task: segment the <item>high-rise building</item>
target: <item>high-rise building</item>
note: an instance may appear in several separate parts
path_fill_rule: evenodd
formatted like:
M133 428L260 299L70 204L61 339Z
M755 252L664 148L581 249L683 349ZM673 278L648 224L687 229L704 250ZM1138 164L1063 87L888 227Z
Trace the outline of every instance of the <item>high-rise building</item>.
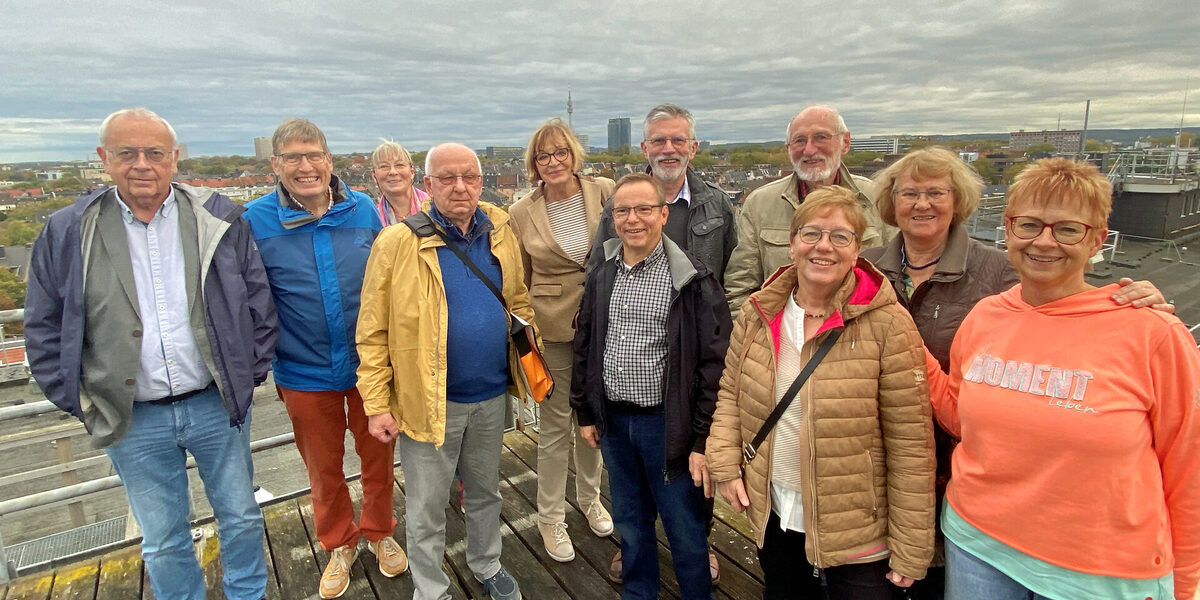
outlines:
M576 137L579 143L586 153L589 147L590 136L586 134L581 134L575 133Z
M899 137L893 136L874 136L865 138L851 138L851 151L864 151L879 152L887 154L894 154L899 152Z
M1083 130L1063 130L1048 130L1029 132L1022 130L1015 132L1010 132L1010 148L1014 150L1023 150L1035 145L1044 144L1049 144L1054 146L1057 152L1071 153L1081 151L1083 147Z
M269 137L257 137L253 139L256 160L264 160L269 158L272 154L272 139Z
M608 148L610 152L617 152L628 151L631 145L631 123L630 118L613 118L608 120Z
M177 144L178 154L178 160L185 160L189 157L187 144L181 143Z

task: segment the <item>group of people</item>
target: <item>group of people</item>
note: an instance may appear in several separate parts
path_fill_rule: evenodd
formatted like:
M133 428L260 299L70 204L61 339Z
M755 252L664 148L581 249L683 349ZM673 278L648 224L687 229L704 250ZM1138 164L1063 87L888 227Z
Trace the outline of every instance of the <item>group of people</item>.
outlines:
M516 320L533 324L556 386L540 407L537 522L547 556L563 563L576 556L566 525L568 458L574 452L576 502L594 536L621 535L609 574L629 600L659 597L656 518L661 518L682 599L711 599L721 565L708 543L715 494L750 517L764 578L764 598L896 599L905 588L920 598L1193 598L1200 565L1200 352L1156 287L1144 281L1094 287L1083 277L1106 235L1112 188L1092 165L1051 158L1026 168L1011 188L1004 219L1007 255L969 238L962 223L979 203L983 182L956 154L935 148L913 151L868 181L845 170L851 132L835 109L811 105L786 127L793 174L749 193L740 211L688 165L698 149L694 117L678 105L652 108L643 124L647 170L615 181L580 174L586 156L570 129L554 118L533 133L524 160L535 191L504 210L479 201L483 173L476 153L461 144L436 145L426 154L424 191L414 186L416 169L403 146L386 141L370 157L379 200L351 190L335 176L324 133L307 119L285 119L271 138L277 190L241 207L211 190L173 183L178 143L170 124L146 108L118 110L102 122L98 152L114 183L53 214L34 246L26 305L27 352L34 375L49 399L81 420L114 463L143 534L143 555L156 597L195 599L206 595L188 531L186 453L194 455L219 527L225 595L236 600L265 597L262 517L253 496L249 435L252 390L272 371L311 483L317 539L330 556L317 591L323 599L345 594L362 537L385 577L410 571L418 600L448 599L445 505L450 485L461 481L468 567L495 600L521 598L519 584L501 564L499 461L510 396L525 397L510 333ZM362 510L357 520L342 468L347 428L362 464ZM405 480L407 555L394 538L393 456L398 449ZM600 502L602 465L608 468L612 513Z

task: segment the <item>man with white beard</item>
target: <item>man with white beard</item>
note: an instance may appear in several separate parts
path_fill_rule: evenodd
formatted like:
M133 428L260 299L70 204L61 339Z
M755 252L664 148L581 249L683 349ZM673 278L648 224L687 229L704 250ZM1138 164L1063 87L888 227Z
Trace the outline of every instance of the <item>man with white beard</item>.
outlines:
M643 120L644 137L641 148L649 163L647 171L664 190L670 212L662 232L678 246L697 258L723 282L727 264L737 242L733 208L727 195L716 185L704 181L688 166L698 149L694 118L688 110L670 103L654 107ZM603 261L605 241L616 237L610 207L605 207L587 264L588 272Z
M841 157L850 150L850 134L840 114L833 107L817 105L805 108L790 121L787 130L787 147L794 170L794 174L753 190L745 199L738 224L738 244L729 260L724 282L731 310L736 315L742 303L753 293L780 267L791 263L789 223L794 212L809 192L827 185L843 186L855 193L867 218L867 226L861 242L863 248L885 245L895 233L896 229L883 223L875 206L874 188L868 178L851 175L842 163Z

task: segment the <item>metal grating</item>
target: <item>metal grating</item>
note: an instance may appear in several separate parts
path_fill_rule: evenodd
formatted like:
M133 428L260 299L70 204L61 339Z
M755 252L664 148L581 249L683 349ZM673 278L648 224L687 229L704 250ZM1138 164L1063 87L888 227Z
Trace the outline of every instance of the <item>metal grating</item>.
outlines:
M19 573L43 567L55 560L89 551L125 539L126 515L14 545L9 548L10 558L16 565Z

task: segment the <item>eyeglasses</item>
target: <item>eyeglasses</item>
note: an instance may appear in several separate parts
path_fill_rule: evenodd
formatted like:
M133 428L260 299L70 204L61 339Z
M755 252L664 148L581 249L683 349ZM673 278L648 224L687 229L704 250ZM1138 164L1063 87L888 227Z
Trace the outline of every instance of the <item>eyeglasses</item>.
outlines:
M900 199L909 204L915 204L923 195L930 204L939 204L950 200L953 190L941 188L932 188L924 191L911 189L906 189L893 191L893 196Z
M795 136L790 140L789 144L800 147L806 147L810 141L815 145L822 146L829 144L836 135L824 132L819 132L810 136L800 135Z
M293 166L300 164L302 159L307 159L311 165L319 165L325 163L330 156L324 152L310 152L308 153L293 153L277 154L276 156L284 165Z
M442 185L451 186L455 185L460 178L466 186L474 185L480 182L483 177L479 174L463 174L461 175L441 175L433 176L433 178L440 182Z
M134 147L126 146L116 148L106 149L109 156L117 162L123 164L132 164L138 160L139 155L143 155L148 163L155 164L160 164L165 162L174 155L172 150L160 147Z
M675 147L685 147L693 141L693 138L680 136L669 137L659 136L644 140L652 148L660 149L666 146L668 142Z
M647 218L654 214L655 210L665 206L665 203L657 203L655 204L647 204L630 207L623 207L611 209L614 220L623 220L628 218L631 213L635 214L640 218Z
M824 236L828 234L830 244L836 247L847 247L855 240L856 234L851 231L843 229L825 230L815 226L803 226L797 230L796 234L803 243L813 245L819 243Z
M380 172L389 172L393 170L401 171L405 169L412 168L412 165L408 163L399 162L394 164L383 163L376 165L373 169Z
M1015 216L1008 219L1009 231L1017 238L1027 240L1038 238L1046 228L1050 229L1054 240L1063 245L1073 245L1079 243L1094 227L1078 221L1068 220L1062 220L1051 223L1047 223L1035 217L1023 216Z
M570 150L567 148L556 148L552 153L540 152L535 155L535 160L538 165L545 166L550 165L551 156L560 163L565 162L570 155Z

